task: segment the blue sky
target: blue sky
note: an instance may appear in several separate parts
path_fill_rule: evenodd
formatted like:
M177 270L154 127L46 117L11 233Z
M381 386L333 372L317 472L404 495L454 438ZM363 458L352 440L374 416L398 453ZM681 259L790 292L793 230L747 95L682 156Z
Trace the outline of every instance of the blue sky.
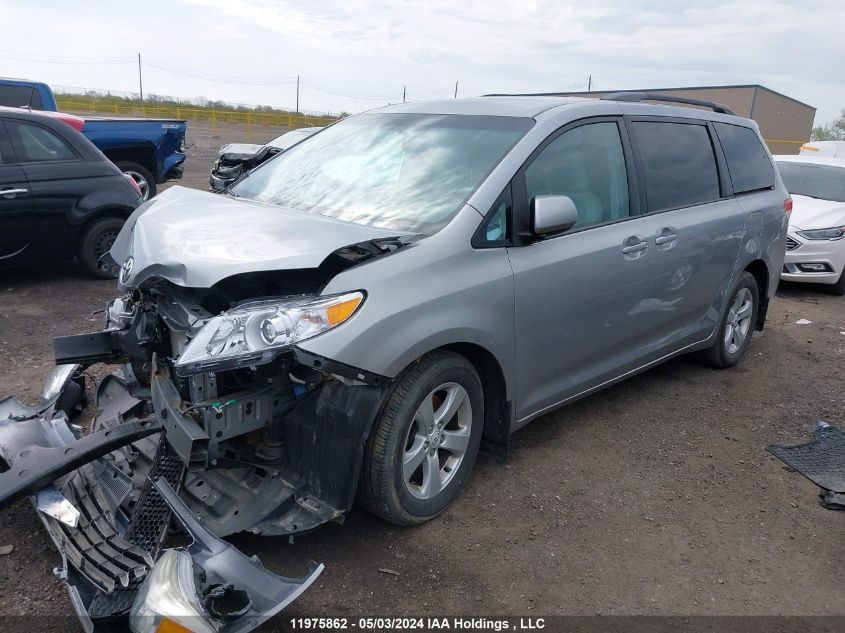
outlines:
M292 107L295 102L295 77L302 75L301 109L354 112L401 100L404 85L411 100L453 95L456 80L461 97L489 92L572 90L583 87L591 73L596 90L693 85L758 83L818 107L817 123L831 121L845 106L845 36L845 2L808 0L688 3L664 0L548 1L452 0L404 1L322 0L318 3L277 0L148 0L142 4L90 1L82 4L40 0L25 3L0 1L5 29L0 44L0 76L36 78L58 85L137 92L138 72L131 60L138 52L150 63L143 68L145 92L190 98L200 96L234 102Z

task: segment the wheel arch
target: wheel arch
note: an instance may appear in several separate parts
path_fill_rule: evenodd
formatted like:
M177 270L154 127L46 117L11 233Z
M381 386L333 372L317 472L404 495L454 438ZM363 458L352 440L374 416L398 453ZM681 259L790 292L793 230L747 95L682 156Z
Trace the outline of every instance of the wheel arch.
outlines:
M768 288L769 284L769 269L765 262L761 259L755 259L748 264L743 270L749 273L754 277L758 287L758 312L755 325L755 329L759 331L763 330L766 318L769 302Z
M107 217L113 217L126 221L132 213L132 209L127 208L115 205L111 206L112 205L99 208L87 214L84 220L79 226L78 234L80 235L93 223Z
M458 354L470 362L480 377L484 398L484 410L485 414L482 439L481 450L503 460L507 458L511 424L510 404L507 398L507 386L504 372L497 358L488 350L482 346L474 343L460 342L445 345L440 348Z
M114 163L123 162L132 162L140 165L149 170L155 180L158 178L157 173L157 163L155 147L151 144L135 145L137 146L109 148L102 150L105 156Z

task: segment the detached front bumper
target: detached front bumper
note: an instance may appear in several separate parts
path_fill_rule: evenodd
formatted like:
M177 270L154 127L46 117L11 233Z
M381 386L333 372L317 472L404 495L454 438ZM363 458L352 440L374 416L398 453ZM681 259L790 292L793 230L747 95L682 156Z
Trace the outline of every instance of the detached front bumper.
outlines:
M298 579L282 578L264 569L256 558L247 558L200 523L177 493L184 481L185 467L163 435L161 417L150 410L149 402L133 394L134 388L113 375L102 382L96 398L101 411L95 430L86 435L69 423L64 411L57 408L74 372L62 370L51 375L45 395L36 407L26 407L13 398L0 399L0 453L8 469L0 474L0 508L23 496L30 495L40 517L62 557L62 567L56 571L67 583L71 601L85 631L111 630L131 614L134 631L155 631L165 618L194 630L209 630L221 633L251 630L293 601L316 579L324 567L312 563L306 575ZM153 449L152 465L140 489L136 488L121 456L134 451L138 441ZM193 541L187 548L165 549L164 545L173 516ZM169 576L174 568L161 558L168 552L167 560L189 557L188 567L198 572L187 584ZM161 611L180 601L194 605L194 620L180 620L178 614ZM133 500L130 514L123 511L128 500ZM80 345L79 355L87 355Z
M836 284L845 269L845 240L807 240L796 233L790 232L787 243L787 248L781 278L786 281L825 284Z

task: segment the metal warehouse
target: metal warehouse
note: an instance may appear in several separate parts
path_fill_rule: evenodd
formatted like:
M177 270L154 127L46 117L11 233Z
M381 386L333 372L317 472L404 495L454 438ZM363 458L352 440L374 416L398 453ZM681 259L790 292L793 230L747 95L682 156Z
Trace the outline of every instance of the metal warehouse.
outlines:
M712 101L725 105L739 115L753 119L758 125L764 138L773 154L798 154L801 145L809 140L816 110L814 107L760 85L731 85L725 86L685 87L675 88L626 90L621 92L642 92ZM548 93L563 96L582 96L599 97L621 91L608 90L604 91Z

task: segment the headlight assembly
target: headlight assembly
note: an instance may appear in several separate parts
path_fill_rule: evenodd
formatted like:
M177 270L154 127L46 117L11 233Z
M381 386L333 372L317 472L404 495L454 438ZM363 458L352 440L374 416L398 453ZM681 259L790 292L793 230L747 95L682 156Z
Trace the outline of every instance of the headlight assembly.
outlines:
M200 603L194 577L193 563L190 555L184 551L171 549L166 551L156 563L145 580L136 597L130 612L129 622L132 633L216 633L221 624L211 618Z
M207 371L219 371L269 362L278 351L334 328L349 319L364 301L364 294L360 291L329 297L310 297L278 302L260 302L242 305L207 321L186 347L175 363L177 373L182 376Z
M845 227L836 227L832 228L798 231L797 233L802 237L809 240L837 240L845 237Z

